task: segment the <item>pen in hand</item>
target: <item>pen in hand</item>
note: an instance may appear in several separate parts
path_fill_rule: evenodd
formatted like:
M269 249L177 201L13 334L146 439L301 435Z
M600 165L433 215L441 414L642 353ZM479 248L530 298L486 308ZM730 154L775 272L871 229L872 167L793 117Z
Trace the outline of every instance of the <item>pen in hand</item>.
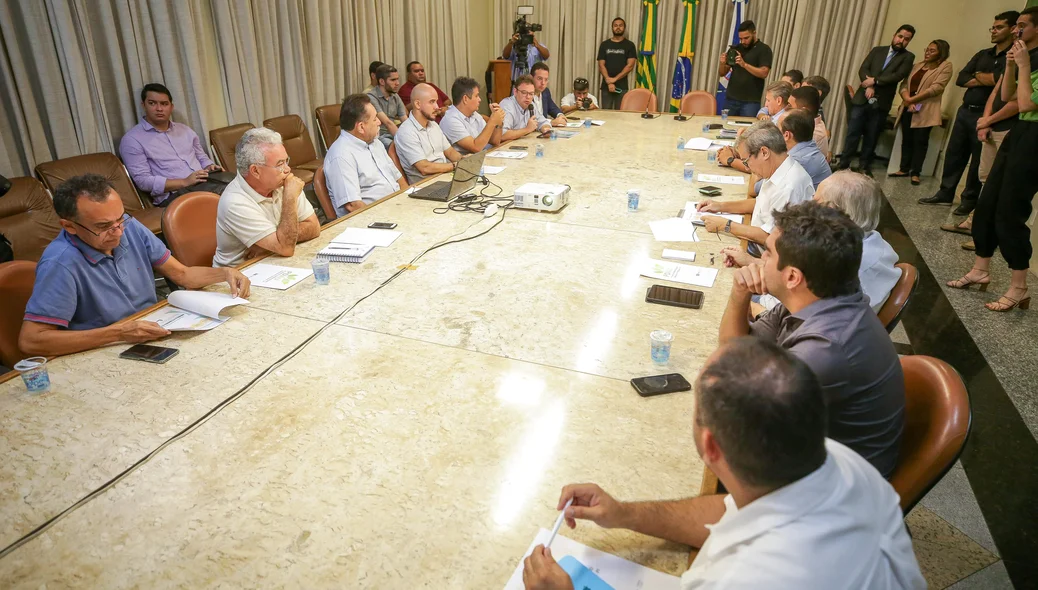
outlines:
M546 549L550 547L565 517L566 511L571 505L574 502L572 497L565 505L563 509L560 513L557 519L550 536L544 546Z

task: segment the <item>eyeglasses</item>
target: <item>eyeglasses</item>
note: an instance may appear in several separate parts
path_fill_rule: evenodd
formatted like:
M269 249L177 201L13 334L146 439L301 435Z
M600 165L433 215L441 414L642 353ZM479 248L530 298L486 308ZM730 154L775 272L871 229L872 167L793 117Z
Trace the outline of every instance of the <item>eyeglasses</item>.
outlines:
M525 91L517 90L517 92L520 96L529 97L533 97L535 93L536 92L530 91Z
M121 219L113 223L99 232L97 232L75 221L71 222L97 237L101 237L105 235L111 235L123 228L125 224L130 218L129 214L124 213L121 218Z
M282 163L274 165L258 164L255 165L271 168L278 170L282 172L291 172L290 163L290 157Z

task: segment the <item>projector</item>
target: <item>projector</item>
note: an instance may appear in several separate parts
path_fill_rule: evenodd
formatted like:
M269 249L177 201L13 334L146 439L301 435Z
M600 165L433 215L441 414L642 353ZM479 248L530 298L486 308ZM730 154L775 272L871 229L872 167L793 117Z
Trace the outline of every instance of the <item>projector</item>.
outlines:
M550 212L556 212L567 206L570 190L570 185L560 184L527 183L517 188L514 192L514 208Z

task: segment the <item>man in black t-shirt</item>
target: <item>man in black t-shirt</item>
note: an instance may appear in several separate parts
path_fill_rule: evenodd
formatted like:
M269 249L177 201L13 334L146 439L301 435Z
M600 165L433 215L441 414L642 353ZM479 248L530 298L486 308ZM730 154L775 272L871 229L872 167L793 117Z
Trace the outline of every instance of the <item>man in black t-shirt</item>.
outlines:
M735 53L735 65L729 65L727 51L720 56L719 77L725 77L731 70L724 106L732 116L742 116L755 117L760 109L766 79L770 72L773 56L771 48L758 40L754 22L749 20L741 23L738 29L739 44L732 47Z
M623 95L628 89L627 75L634 70L637 60L637 47L625 37L626 25L624 19L617 17L611 22L613 36L600 44L597 58L599 71L603 77L601 94L602 102L601 107L607 109L618 109Z

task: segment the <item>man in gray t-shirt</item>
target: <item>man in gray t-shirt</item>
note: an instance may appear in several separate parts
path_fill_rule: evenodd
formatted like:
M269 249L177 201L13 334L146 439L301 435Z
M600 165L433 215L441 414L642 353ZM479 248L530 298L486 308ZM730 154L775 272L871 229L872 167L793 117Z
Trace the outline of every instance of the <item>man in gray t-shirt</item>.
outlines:
M407 118L407 112L403 102L397 93L401 85L399 74L394 66L383 64L377 68L375 74L377 86L367 93L368 96L376 110L376 114L381 124L378 139L387 149L391 144L400 124Z
M811 201L788 207L774 214L775 226L766 243L767 250L759 262L735 270L733 289L721 324L719 338L721 343L749 334L776 342L800 358L814 371L822 386L828 409L828 436L858 452L889 480L896 466L904 421L904 376L891 340L860 288L858 277L862 249L863 231L841 211ZM752 321L748 321L749 304L753 294L772 294L782 303Z

